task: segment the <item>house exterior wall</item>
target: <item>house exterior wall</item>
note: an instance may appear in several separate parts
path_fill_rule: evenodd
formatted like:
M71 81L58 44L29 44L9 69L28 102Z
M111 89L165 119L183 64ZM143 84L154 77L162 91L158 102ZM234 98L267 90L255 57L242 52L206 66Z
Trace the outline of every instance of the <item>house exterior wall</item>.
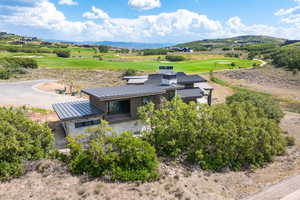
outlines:
M89 121L102 119L102 117L89 117L91 118L77 119L66 121L63 122L63 126L65 130L67 136L76 136L81 134L85 134L86 133L86 129L90 127L94 127L97 125L85 127L75 128L75 123Z
M146 126L137 120L133 120L131 121L123 122L119 123L111 124L110 125L114 131L120 134L126 131L129 131L136 134L137 133L142 131L146 129Z
M124 122L117 123L113 123L108 125L117 133L120 134L126 131L129 131L135 134L140 132L146 129L146 126L137 120L133 120ZM62 122L62 124L65 130L67 136L72 136L74 137L80 135L88 134L87 129L91 127L96 127L97 125L85 127L75 128L75 123L80 122L94 120L100 119L98 118L93 118L81 119L73 120Z
M96 98L97 97L91 96L90 97L90 103L101 110L105 113L106 113L108 112L107 107L107 103L105 101L101 101Z

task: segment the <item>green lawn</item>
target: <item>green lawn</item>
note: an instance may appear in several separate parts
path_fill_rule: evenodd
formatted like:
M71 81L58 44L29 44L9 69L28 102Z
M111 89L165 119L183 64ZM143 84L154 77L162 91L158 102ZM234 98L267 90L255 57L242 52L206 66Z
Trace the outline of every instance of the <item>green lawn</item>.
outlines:
M50 56L50 57L36 58L38 62L41 67L66 68L91 69L122 69L120 70L129 69L133 69L145 71L153 71L157 70L158 66L163 65L170 65L174 66L176 71L181 71L189 73L207 72L211 70L219 70L231 68L231 64L221 64L219 63L226 62L230 63L233 62L236 64L236 67L246 68L252 66L254 62L260 63L255 61L233 58L208 59L193 61L176 62L154 61L127 62L115 61L109 61L105 60L101 61L93 59L89 59L81 58L83 59L73 58L59 58Z
M203 59L195 60L189 60L181 62L151 61L142 61L143 56L139 56L141 59L141 61L116 61L102 60L102 61L94 59L91 55L96 55L92 49L87 49L83 50L74 48L72 51L72 58L60 58L53 54L41 54L19 53L14 53L0 52L0 57L9 56L37 56L33 58L37 60L40 67L59 68L87 69L113 69L117 70L134 69L144 71L156 71L160 65L170 65L174 66L176 71L181 71L191 73L207 72L211 70L219 70L232 68L231 64L233 61L236 65L235 69L236 68L244 68L251 67L255 62L259 65L259 61L246 60L242 59L234 58L225 58L221 56L220 57L210 58L208 57ZM114 55L108 54L104 57L114 57ZM82 57L78 57L79 54Z

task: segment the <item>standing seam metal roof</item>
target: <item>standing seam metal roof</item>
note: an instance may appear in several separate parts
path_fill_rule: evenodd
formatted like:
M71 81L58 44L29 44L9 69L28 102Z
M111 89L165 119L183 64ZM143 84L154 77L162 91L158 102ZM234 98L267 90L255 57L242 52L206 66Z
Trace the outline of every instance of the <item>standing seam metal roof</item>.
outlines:
M204 96L204 91L199 88L192 88L194 89L189 89L177 90L177 94L182 98L197 98L197 97L199 98Z
M85 101L70 102L57 104L52 105L53 108L57 114L60 119L63 120L78 118L86 116L96 115L100 115L104 113L104 112L94 106L87 100Z
M166 91L162 88L164 87L159 87L155 85L124 85L120 86L106 87L99 88L85 89L81 91L87 94L95 96L99 98L108 98L121 97L128 96L128 97L137 95L138 96L142 96L146 94L158 94L163 93Z

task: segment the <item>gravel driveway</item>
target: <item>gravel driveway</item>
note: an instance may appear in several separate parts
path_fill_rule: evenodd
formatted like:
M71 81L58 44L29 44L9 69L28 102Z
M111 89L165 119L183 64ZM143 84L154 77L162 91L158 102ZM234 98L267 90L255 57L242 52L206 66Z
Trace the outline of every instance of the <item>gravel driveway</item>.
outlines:
M70 96L63 95L59 95L51 92L45 92L37 89L36 86L43 83L56 82L53 80L34 80L36 81L13 82L8 82L0 83L0 105L8 105L19 106L26 105L32 107L36 107L40 108L51 109L51 105L55 103L59 103L79 100L78 98Z

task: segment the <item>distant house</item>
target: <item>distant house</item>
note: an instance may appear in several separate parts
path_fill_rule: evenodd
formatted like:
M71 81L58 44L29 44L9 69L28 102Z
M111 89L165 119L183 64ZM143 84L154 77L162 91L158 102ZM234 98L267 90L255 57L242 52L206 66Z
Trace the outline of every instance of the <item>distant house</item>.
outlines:
M208 85L206 80L200 76L196 75L188 75L182 72L174 72L172 67L162 66L158 74L153 74L146 76L124 77L128 81L127 85L108 87L85 89L81 91L89 96L89 100L83 101L55 104L52 106L60 119L66 133L68 135L84 133L87 127L99 124L101 120L106 120L116 132L131 131L135 133L140 131L144 128L143 124L138 124L138 107L145 105L149 102L153 102L158 109L163 98L170 100L176 95L180 96L184 102L188 103L192 101L208 104L211 104L212 94L213 88Z

